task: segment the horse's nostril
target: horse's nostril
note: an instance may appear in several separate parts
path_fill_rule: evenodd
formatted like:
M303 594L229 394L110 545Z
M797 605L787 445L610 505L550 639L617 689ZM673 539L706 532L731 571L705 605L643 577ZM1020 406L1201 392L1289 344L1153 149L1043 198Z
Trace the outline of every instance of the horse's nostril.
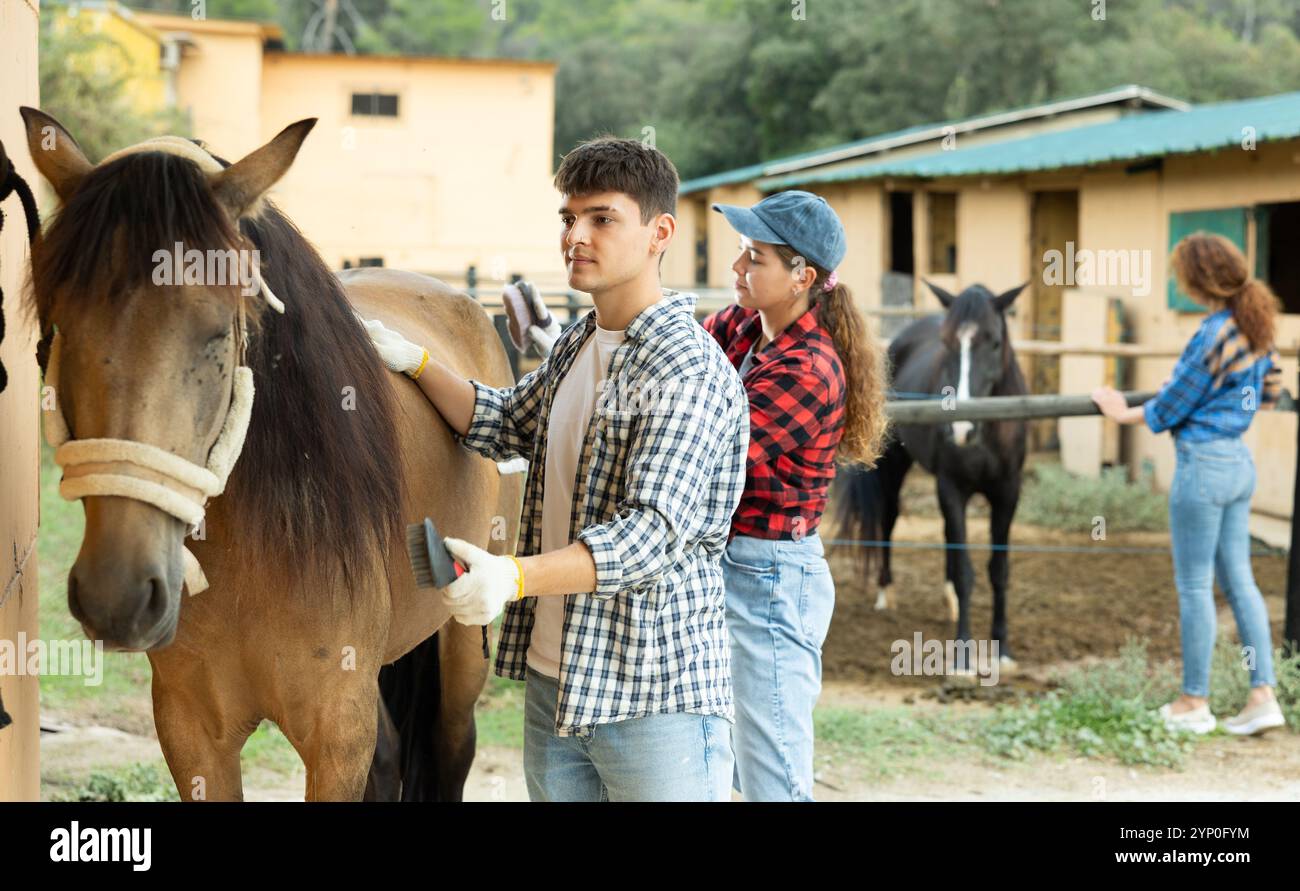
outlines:
M151 577L149 581L151 588L148 604L148 615L155 618L161 616L167 608L167 598L166 587L163 581L157 577Z

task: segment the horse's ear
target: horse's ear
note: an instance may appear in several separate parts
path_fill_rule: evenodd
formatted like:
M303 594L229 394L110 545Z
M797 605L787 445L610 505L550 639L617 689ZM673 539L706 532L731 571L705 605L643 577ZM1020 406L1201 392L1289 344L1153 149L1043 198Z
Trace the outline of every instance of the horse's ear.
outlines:
M62 202L67 201L92 166L75 140L55 118L35 108L22 106L19 110L25 124L29 150L35 166L51 185Z
M923 280L945 308L949 307L954 299L953 295L928 280Z
M289 169L307 135L315 125L317 118L308 118L290 125L270 141L221 172L212 176L211 182L216 197L236 220L251 212L262 197Z
M994 299L994 303L999 312L1005 312L1006 310L1029 283L1028 281L999 295Z

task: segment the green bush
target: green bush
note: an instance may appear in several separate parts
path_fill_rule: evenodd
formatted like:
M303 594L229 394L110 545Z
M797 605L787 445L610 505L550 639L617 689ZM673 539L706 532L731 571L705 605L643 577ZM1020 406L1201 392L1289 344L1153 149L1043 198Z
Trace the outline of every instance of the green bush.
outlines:
M1103 468L1099 479L1093 479L1074 475L1055 463L1041 463L1027 469L1025 483L1017 511L1017 521L1053 528L1074 531L1092 529L1093 517L1104 517L1107 531L1165 531L1168 527L1167 496L1154 490L1150 475L1145 473L1135 482L1128 482L1126 470L1121 467Z
M154 801L179 801L178 796L170 777L164 775L152 764L136 763L126 768L107 772L94 771L83 786L55 797L56 801L97 802Z

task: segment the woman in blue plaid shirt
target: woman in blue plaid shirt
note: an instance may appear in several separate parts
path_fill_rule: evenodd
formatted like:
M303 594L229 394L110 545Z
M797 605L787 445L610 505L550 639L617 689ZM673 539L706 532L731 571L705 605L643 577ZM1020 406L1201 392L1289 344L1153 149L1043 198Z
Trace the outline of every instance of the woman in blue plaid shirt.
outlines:
M1273 334L1278 300L1266 284L1250 276L1246 260L1236 246L1221 236L1197 232L1179 242L1172 251L1171 267L1182 292L1211 311L1184 350L1171 375L1154 399L1130 409L1117 391L1103 386L1091 394L1104 415L1124 424L1144 421L1153 432L1172 431L1178 460L1170 491L1169 521L1175 580L1179 595L1183 666L1182 696L1159 710L1168 727L1206 734L1217 726L1208 704L1210 665L1216 630L1213 584L1216 577L1232 608L1250 673L1251 691L1243 712L1224 721L1225 729L1234 734L1255 734L1286 724L1274 695L1273 651L1267 610L1251 569L1248 518L1256 476L1251 454L1240 438L1259 409L1272 409L1280 394L1280 372Z

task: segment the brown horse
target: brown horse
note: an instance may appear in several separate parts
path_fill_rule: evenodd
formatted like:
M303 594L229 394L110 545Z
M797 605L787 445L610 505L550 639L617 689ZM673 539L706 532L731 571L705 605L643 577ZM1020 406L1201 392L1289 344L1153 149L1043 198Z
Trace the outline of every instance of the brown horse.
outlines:
M60 123L35 109L23 109L32 159L60 198L60 210L33 250L32 302L43 334L56 326L61 340L56 396L72 438L145 442L203 468L234 401L234 370L245 356L256 390L242 454L196 532L165 510L132 497L84 496L85 536L68 581L69 607L89 637L105 639L106 647L148 651L157 736L182 799L241 800L240 748L262 719L274 720L305 761L309 801L396 797L396 750L376 746L377 735L395 745L394 724L432 737L438 797L459 799L474 751L473 706L487 678L484 630L452 622L438 592L417 589L405 555L403 525L430 515L443 534L465 538L499 554L514 552L520 504L520 480L457 445L447 425L409 379L385 371L354 311L408 334L455 371L497 387L512 383L506 355L489 319L475 302L430 277L370 269L338 279L290 221L263 197L288 169L315 120L299 121L236 164L207 169L181 152L138 147L93 167ZM260 252L262 279L288 308L281 316L238 285L204 278L159 284L157 251L187 250ZM437 632L431 644L435 709L423 727L386 712L377 681L381 670ZM182 595L187 545L211 585L196 596ZM141 467L101 469L151 478Z

